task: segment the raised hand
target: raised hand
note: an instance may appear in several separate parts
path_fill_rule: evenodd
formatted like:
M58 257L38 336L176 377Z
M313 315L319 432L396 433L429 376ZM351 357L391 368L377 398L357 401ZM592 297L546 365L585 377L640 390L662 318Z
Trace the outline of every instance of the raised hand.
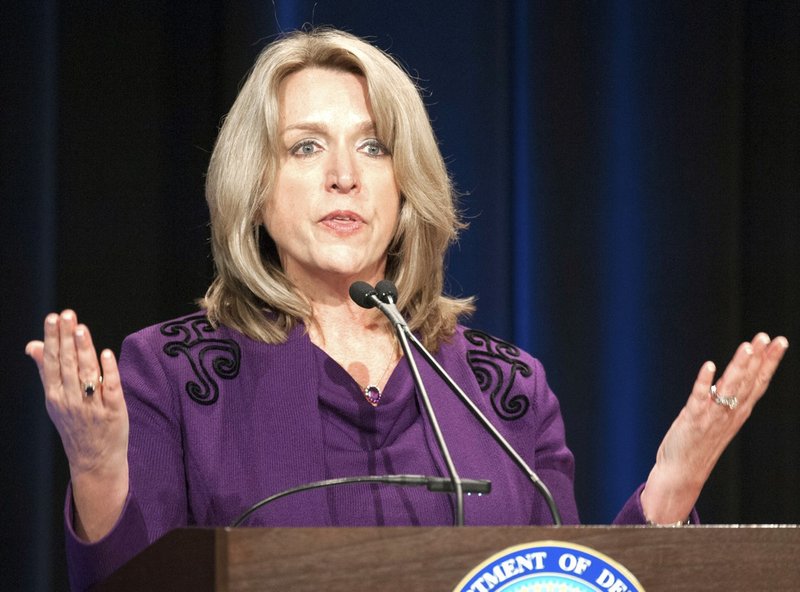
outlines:
M104 350L98 359L88 328L78 323L76 314L69 309L58 315L54 313L47 316L44 325L44 341L30 341L24 350L37 364L44 391L47 411L60 436L69 463L73 497L76 514L74 525L79 536L91 541L99 539L109 531L119 516L128 493L128 467L127 456L129 425L116 359L110 350Z
M688 516L712 470L724 450L750 415L755 405L764 394L788 346L785 336L771 340L765 333L758 333L751 342L741 344L720 378L714 384L715 364L707 361L700 370L688 401L668 431L659 448L656 461L641 497L642 506L646 517L652 522L666 524L682 521Z

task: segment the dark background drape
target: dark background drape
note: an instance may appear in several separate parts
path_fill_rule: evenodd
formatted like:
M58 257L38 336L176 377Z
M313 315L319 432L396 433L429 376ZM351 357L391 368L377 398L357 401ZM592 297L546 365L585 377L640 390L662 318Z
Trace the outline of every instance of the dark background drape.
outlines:
M542 360L560 401L577 465L576 490L584 522L606 523L650 469L660 438L680 409L703 361L712 359L722 368L739 342L761 330L786 336L800 347L800 128L800 10L797 3L747 0L692 3L661 1L494 2L311 0L283 1L69 2L44 0L4 7L0 19L0 168L2 276L2 580L4 589L65 589L61 515L67 471L57 435L47 418L34 365L22 355L26 340L39 336L45 312L72 307L93 330L96 343L116 349L131 331L191 310L212 276L202 179L219 125L255 55L277 32L309 23L334 25L367 37L399 57L425 90L425 100L471 226L448 256L448 292L478 297L479 310L470 324L520 344ZM791 348L767 396L721 460L699 504L706 523L800 523L800 356Z

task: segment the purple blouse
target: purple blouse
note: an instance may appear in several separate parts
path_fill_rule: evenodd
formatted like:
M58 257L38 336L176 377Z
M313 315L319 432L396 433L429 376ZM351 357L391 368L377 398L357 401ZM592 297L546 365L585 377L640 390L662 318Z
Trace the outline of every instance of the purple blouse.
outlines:
M138 552L172 529L189 525L226 526L259 499L298 485L335 477L405 473L447 476L406 363L401 360L388 380L379 406L371 407L347 371L311 342L303 327L294 328L285 344L271 345L254 341L227 327L213 329L202 312L142 330L124 340L119 362L131 424L129 449L130 491L118 523L105 538L88 545L74 533L70 491L65 506L68 564L72 589L81 590L108 576ZM573 456L567 447L558 401L547 385L542 365L524 351L481 332L461 327L450 341L439 349L437 360L535 470L552 491L565 524L579 523L573 490ZM423 359L414 354L458 472L463 478L490 479L492 494L465 498L466 525L519 525L552 523L545 501ZM252 515L246 524L262 526L452 525L453 497L425 490L369 484L303 492L277 501ZM644 524L638 489L614 521L619 524Z

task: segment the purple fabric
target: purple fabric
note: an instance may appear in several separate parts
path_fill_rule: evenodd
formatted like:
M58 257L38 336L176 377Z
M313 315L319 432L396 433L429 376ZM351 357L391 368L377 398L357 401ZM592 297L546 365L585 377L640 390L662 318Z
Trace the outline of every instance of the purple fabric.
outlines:
M226 526L257 500L301 484L334 477L395 473L446 475L445 467L421 409L406 362L401 361L390 377L379 406L373 409L349 374L310 341L301 326L294 330L285 344L268 346L223 326L213 331L201 313L139 331L125 340L119 360L131 423L129 456L131 492L117 524L105 538L91 545L78 540L72 528L72 501L68 491L65 514L71 588L81 590L111 574L134 555L172 529L189 525ZM579 523L573 490L573 457L566 445L558 401L549 388L540 362L512 346L461 327L451 342L441 348L436 358L549 486L566 524ZM492 494L465 499L465 522L469 525L551 524L548 507L526 479L424 361L415 356L460 476L492 480ZM251 516L248 525L288 526L452 525L452 497L416 488L358 485L308 492L284 498ZM644 524L638 490L625 505L614 523ZM507 392L511 398L496 411L489 394Z

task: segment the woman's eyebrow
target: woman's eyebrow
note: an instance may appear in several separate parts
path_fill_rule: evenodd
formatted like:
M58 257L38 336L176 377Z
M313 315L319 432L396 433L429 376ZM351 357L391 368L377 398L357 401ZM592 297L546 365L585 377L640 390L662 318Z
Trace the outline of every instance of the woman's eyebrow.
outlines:
M318 133L329 133L329 127L326 123L311 121L304 121L287 125L280 133L285 133L291 131L302 131ZM375 135L376 129L374 122L370 120L365 120L357 125L356 129L359 133L371 135Z

